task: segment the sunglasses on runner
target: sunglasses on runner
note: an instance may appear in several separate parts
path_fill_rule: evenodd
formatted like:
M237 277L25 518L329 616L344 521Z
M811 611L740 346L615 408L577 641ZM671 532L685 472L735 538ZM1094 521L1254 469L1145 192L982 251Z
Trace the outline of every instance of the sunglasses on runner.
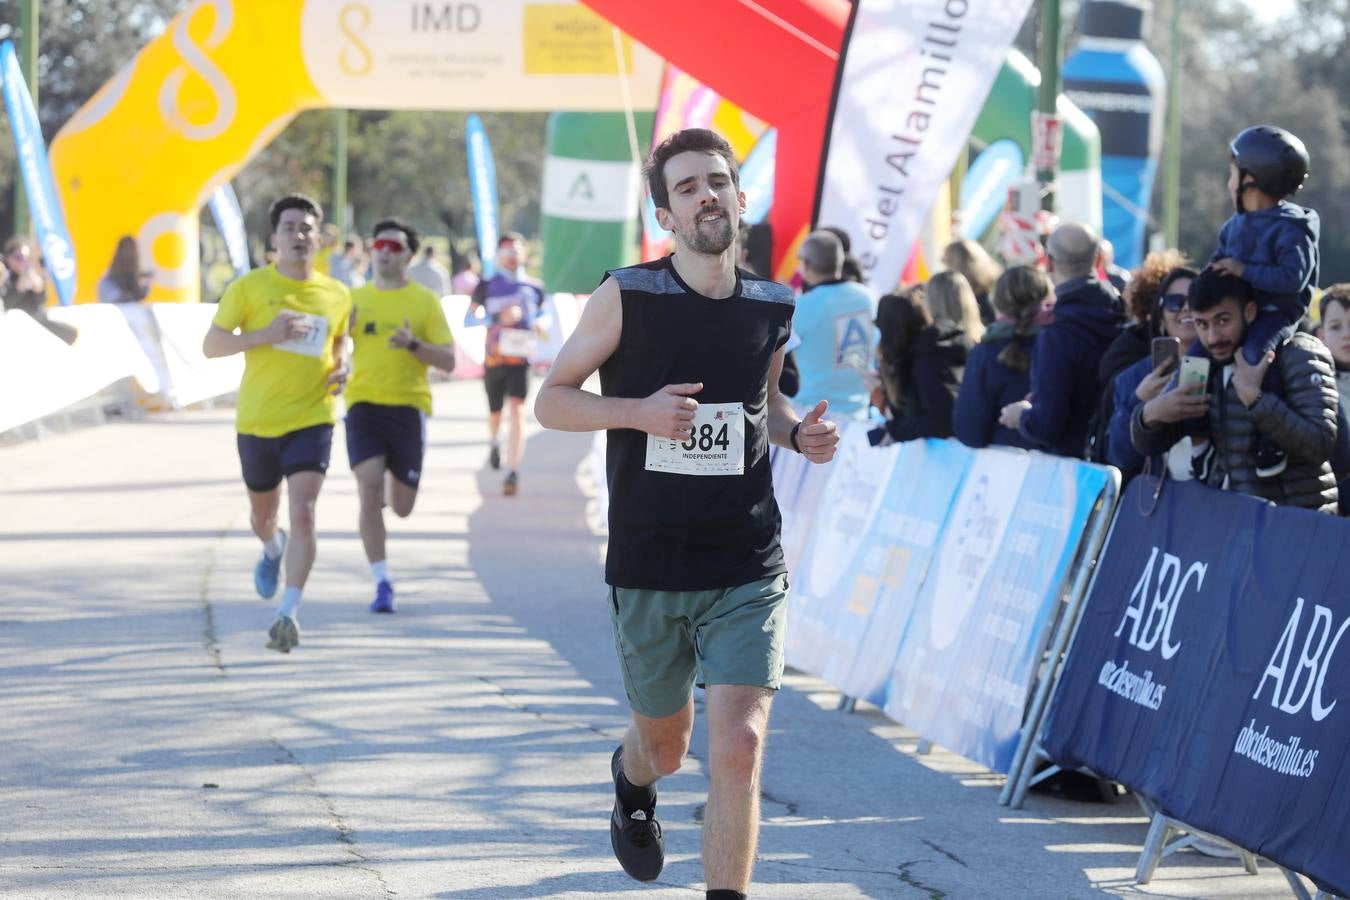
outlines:
M376 239L372 245L373 249L377 251L385 251L397 253L405 251L406 247L403 243L393 239Z

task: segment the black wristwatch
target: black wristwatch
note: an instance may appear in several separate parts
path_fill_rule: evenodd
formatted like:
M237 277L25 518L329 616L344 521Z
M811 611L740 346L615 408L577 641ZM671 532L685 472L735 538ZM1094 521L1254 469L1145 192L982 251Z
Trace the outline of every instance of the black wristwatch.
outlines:
M798 433L802 423L799 420L792 428L789 436L791 445L794 451L798 452L800 454L802 452L798 440Z
M421 345L419 341L415 339L412 339L406 348L409 352L414 353L419 349Z

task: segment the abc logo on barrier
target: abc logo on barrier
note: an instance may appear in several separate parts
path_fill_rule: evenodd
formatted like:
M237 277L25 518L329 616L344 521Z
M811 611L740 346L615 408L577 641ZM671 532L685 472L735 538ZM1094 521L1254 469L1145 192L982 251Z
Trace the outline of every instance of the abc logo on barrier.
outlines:
M1003 541L1003 536L1013 515L1030 462L1027 456L1000 453L977 454L950 518L949 530L935 568L936 574L929 635L932 647L937 650L944 649L956 640L966 619L978 598L979 591Z
M1132 623L1128 640L1131 645L1148 653L1161 645L1160 652L1164 660L1170 660L1181 648L1180 641L1173 643L1171 631L1183 594L1192 580L1196 591L1201 589L1208 566L1199 562L1194 563L1181 574L1183 565L1180 558L1170 553L1164 553L1150 603L1149 592L1160 550L1154 545L1147 563L1131 594L1130 601L1114 634L1119 638L1127 621Z
M1332 637L1333 612L1325 606L1315 604L1312 618L1298 658L1291 670L1292 653L1297 641L1305 599L1298 596L1294 609L1283 631L1252 698L1256 700L1260 698L1268 680L1272 681L1271 706L1290 715L1298 714L1312 700L1310 713L1314 721L1320 722L1328 716L1338 703L1334 699L1329 705L1324 703L1323 691L1327 672L1341 640L1350 626L1350 618L1346 619Z

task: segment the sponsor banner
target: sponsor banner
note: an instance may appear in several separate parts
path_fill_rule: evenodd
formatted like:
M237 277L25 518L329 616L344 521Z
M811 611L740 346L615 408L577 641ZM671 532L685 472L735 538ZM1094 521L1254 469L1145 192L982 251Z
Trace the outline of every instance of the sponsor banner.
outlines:
M46 271L54 282L61 304L67 305L73 302L76 288L76 261L60 198L57 193L40 124L12 42L6 39L0 46L0 88L15 142L17 161L23 181L32 218Z
M884 707L896 656L907 631L915 604L929 573L955 497L976 452L954 441L925 440L898 444L899 451L877 515L863 551L856 556L854 587L845 595L834 624L834 644L838 651L824 666L823 676L846 694Z
M306 0L301 16L299 48L309 77L330 105L354 108L452 108L459 97L482 110L611 110L624 108L622 77L629 80L631 95L641 101L656 96L661 60L623 34L618 37L623 59L617 57L614 26L585 6L572 0L533 2L518 0L467 0L463 2L376 2L372 0Z
M757 141L741 165L739 172L741 190L746 194L746 213L741 219L752 226L765 220L773 204L777 146L777 130L770 128Z
M466 121L466 142L467 164L480 260L484 279L491 278L495 272L495 258L499 233L499 212L494 160L489 140L478 114L470 114Z
M236 194L229 183L224 183L214 192L208 202L209 209L217 228L223 239L232 265L239 276L245 274L251 269L244 218Z
M957 493L896 659L885 703L886 713L939 744L999 772L1008 772L1016 747L1028 696L1073 561L1096 504L1111 478L1109 469L1058 457L987 449L976 454Z
M860 604L871 604L865 593L875 590L876 578L859 574L864 557L877 552L880 539L876 525L890 477L899 454L899 445L879 449L871 447L865 427L858 423L844 430L822 496L811 517L811 534L791 583L785 660L794 667L822 676L828 663L846 650L835 643L835 621L855 593Z
M1168 483L1150 516L1152 484L1140 477L1125 492L1050 709L1042 740L1051 757L1069 766L1086 766L1152 799L1165 814L1222 837L1313 879L1325 892L1350 896L1350 812L1341 800L1350 795L1350 640L1350 555L1350 523L1319 513L1284 507L1190 483Z
M598 222L621 222L630 218L639 208L639 175L637 162L631 161L611 161L576 159L550 155L544 162L542 209L544 215L577 221Z
M1030 4L1030 0L914 0L905 4L887 0L860 0L855 5L835 95L834 113L827 141L814 221L844 228L871 283L885 290L899 281L932 204L953 169Z

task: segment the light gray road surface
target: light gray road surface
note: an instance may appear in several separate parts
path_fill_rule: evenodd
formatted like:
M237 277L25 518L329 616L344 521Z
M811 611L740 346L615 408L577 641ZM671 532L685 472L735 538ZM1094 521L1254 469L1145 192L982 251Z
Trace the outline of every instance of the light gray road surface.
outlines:
M287 657L263 648L274 605L255 595L250 574L260 545L250 533L228 410L99 427L0 450L0 894L18 898L367 898L702 897L698 825L706 786L702 730L685 770L662 784L659 812L666 829L669 865L654 886L629 881L610 855L608 758L627 721L604 603L599 539L589 528L577 471L591 437L532 431L518 497L502 497L499 474L487 470L482 388L473 382L438 385L421 498L411 520L390 520L390 565L399 590L397 615L370 615L371 584L356 530L356 499L339 426L328 482L318 504L319 556L299 614L303 642ZM765 898L1056 898L1141 894L1172 897L1286 897L1287 889L1271 865L1253 879L1233 864L1183 852L1167 861L1147 889L1131 882L1146 823L1133 803L1078 804L1032 795L1025 810L1010 812L995 804L1000 779L943 751L916 757L914 735L874 713L842 714L828 685L794 675L775 706L764 781L764 820L753 896Z

